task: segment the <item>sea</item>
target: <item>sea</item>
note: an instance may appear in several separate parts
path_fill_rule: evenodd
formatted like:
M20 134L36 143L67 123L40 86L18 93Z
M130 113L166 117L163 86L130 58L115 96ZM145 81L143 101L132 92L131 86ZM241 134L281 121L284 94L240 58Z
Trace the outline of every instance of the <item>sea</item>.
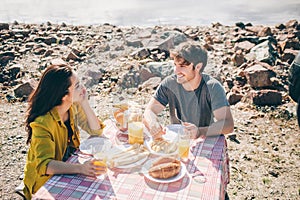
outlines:
M57 24L64 23L71 25L100 25L106 23L119 26L139 26L143 27L161 25L188 25L195 26L210 25L217 22L226 25L233 25L237 22L250 23L254 25L274 25L287 22L288 20L295 19L300 21L300 0L225 0L0 0L0 22L12 22L16 21L20 23L42 23L49 22Z

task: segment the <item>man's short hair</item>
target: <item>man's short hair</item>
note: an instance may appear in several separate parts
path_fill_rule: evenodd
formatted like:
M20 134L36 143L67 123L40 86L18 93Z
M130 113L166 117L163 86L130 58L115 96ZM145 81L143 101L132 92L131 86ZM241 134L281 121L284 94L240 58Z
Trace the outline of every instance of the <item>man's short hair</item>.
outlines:
M191 63L193 63L194 67L198 64L201 63L203 64L202 70L206 66L207 62L207 51L199 44L195 42L184 42L180 44L179 44L176 48L170 51L172 56L179 57L177 56L181 57L187 61Z

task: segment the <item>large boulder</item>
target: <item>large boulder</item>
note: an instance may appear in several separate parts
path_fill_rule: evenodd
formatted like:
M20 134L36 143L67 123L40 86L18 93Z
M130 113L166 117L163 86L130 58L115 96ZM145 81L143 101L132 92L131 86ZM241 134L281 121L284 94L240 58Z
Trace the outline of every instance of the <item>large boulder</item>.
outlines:
M267 106L280 105L282 102L282 94L279 92L275 90L264 90L254 91L255 90L251 91L251 99L253 104L262 106L269 105Z
M26 97L26 98L31 94L35 87L35 81L31 80L33 81L29 81L16 87L14 90L15 97L19 98Z
M272 41L273 40L265 40L265 41L255 46L251 49L249 54L247 54L247 60L257 60L261 62L265 62L271 65L274 65L275 61L278 56L278 55L273 46L274 45Z
M244 73L246 77L247 81L251 87L255 88L264 87L268 87L272 86L272 83L271 78L275 76L276 75L275 72L272 71L258 64L256 64L244 70Z

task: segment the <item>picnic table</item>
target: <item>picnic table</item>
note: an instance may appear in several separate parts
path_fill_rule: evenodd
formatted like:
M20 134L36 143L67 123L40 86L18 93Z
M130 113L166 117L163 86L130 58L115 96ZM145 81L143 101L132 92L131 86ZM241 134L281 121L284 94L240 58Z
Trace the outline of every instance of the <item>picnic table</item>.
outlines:
M187 161L183 163L186 172L178 180L164 183L151 180L144 175L140 170L141 166L134 167L131 169L120 169L118 168L108 169L106 174L98 178L78 174L70 175L54 175L33 195L33 199L134 199L202 199L213 200L224 199L227 185L229 182L229 163L226 140L223 134L219 136L199 138L193 141L191 145L189 157ZM115 145L120 142L126 142L127 135L123 134L113 125L113 121L107 120L105 122L107 126L104 130L104 135L108 137L113 141ZM77 163L79 157L75 155L69 158L68 162ZM201 177L201 182L197 181L197 176ZM153 157L152 154L149 159Z

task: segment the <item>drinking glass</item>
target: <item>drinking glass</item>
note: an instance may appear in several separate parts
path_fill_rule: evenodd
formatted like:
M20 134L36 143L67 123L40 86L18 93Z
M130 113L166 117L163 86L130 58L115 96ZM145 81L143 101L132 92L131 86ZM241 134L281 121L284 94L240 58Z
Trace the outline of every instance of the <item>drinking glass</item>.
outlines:
M96 177L100 179L103 178L106 176L107 166L107 156L108 148L104 143L102 147L102 145L98 145L92 144L89 146L90 150L90 151L93 156L93 163L96 167L105 171L105 173L99 173Z
M178 153L180 158L185 162L188 160L189 153L190 147L190 131L189 131L182 126L179 130L178 135Z
M98 174L97 177L99 179L104 178L106 176L107 166L107 154L103 152L99 152L95 154L94 153L94 158L97 159L93 161L93 163L96 167L100 169L105 170L105 173Z
M142 109L134 107L135 108L130 108L128 112L128 143L130 144L134 144L136 143L143 144L144 142L143 126L144 127L142 120Z

